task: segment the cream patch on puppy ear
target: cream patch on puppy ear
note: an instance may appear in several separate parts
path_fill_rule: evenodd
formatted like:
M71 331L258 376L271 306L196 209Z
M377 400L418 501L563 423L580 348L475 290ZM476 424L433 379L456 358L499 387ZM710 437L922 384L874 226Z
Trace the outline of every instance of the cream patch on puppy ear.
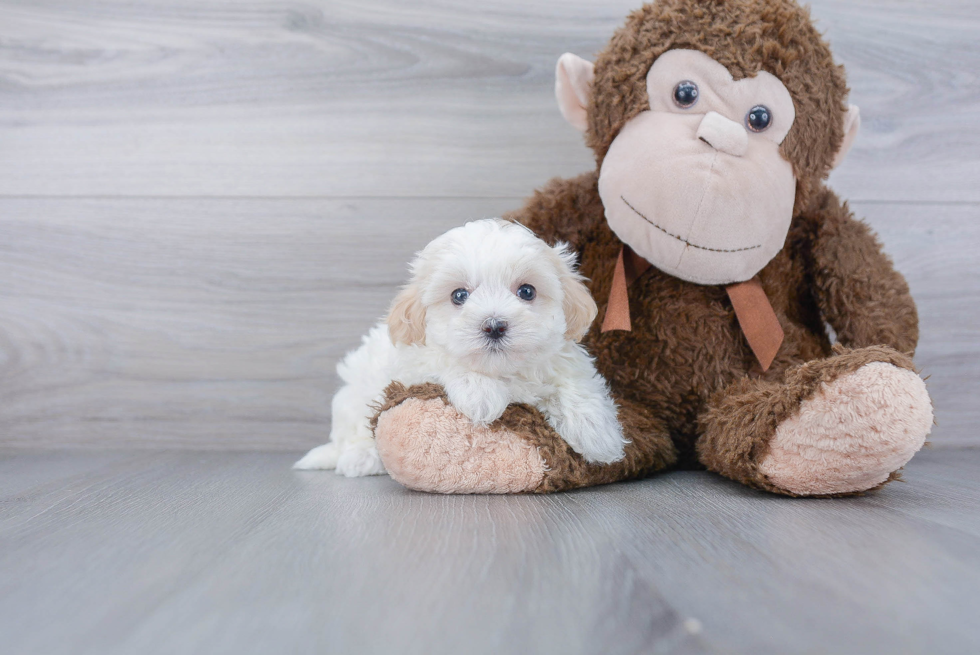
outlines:
M416 284L410 284L399 293L394 300L386 320L391 341L396 345L400 344L411 345L417 344L424 345L425 341L425 319L426 311L421 299L421 293Z
M598 312L597 306L586 286L580 279L571 278L563 281L564 292L563 309L566 321L566 338L578 342L584 337L595 318Z
M551 250L556 256L557 264L563 295L562 307L565 318L566 326L565 338L577 342L584 337L595 318L598 312L597 305L588 289L584 283L584 278L575 271L575 254L563 243L559 243Z
M858 106L850 104L844 120L844 137L833 162L832 168L838 167L844 159L849 151L856 137L859 130L861 121L860 116L860 111Z
M555 91L560 110L566 121L581 132L585 132L587 125L587 108L591 98L592 84L594 77L594 65L578 56L570 53L565 53L559 58L556 68Z

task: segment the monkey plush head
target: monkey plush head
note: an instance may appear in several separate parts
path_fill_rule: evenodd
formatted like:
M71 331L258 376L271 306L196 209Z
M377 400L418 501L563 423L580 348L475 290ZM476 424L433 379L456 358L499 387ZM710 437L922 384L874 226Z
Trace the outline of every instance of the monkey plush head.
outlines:
M858 108L846 104L847 89L842 68L834 64L831 52L812 24L808 12L792 0L658 0L633 13L593 64L571 54L562 55L556 71L556 96L565 119L584 133L599 166L599 191L611 229L632 250L664 272L697 284L728 284L752 279L782 248L794 214L804 208L812 194L850 147L860 123Z

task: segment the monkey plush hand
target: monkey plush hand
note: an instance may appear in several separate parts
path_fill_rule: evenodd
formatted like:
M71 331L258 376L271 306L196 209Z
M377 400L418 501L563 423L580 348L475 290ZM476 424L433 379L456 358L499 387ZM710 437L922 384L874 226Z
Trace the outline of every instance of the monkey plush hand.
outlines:
M611 386L629 445L624 460L610 465L588 464L564 444L535 409L512 405L490 430L469 429L437 388L391 388L375 425L378 449L390 475L411 488L443 492L546 492L623 480L674 467L703 467L756 488L787 495L814 496L859 493L888 483L923 444L933 422L930 398L911 361L918 335L917 314L907 286L869 230L822 182L848 149L859 127L859 110L846 104L846 79L804 9L791 0L659 0L633 13L593 64L568 53L557 62L556 95L563 116L582 133L596 156L597 170L574 179L552 181L508 218L524 223L547 241L565 240L575 247L601 312L584 341ZM839 343L831 344L825 325L831 325Z

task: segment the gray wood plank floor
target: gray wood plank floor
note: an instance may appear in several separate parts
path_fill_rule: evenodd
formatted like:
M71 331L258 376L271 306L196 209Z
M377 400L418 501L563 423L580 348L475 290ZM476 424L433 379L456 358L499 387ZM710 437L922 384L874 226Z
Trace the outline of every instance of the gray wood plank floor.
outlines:
M386 477L351 480L330 474L288 470L294 454L169 452L8 452L0 457L0 630L5 654L208 653L904 653L980 653L980 514L980 449L923 451L907 468L905 480L866 497L829 500L792 500L754 491L707 473L677 472L638 482L549 496L434 496L407 491Z

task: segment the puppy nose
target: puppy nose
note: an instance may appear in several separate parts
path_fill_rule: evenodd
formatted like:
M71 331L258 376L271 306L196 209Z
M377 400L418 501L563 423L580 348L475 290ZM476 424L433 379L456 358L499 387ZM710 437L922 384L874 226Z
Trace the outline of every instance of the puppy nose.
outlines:
M748 134L743 126L727 118L716 112L710 111L705 115L700 124L697 133L698 138L717 150L735 156L741 156L745 154L748 144Z
M488 318L483 324L483 330L487 337L493 340L498 340L503 337L509 324L504 320L493 318Z

